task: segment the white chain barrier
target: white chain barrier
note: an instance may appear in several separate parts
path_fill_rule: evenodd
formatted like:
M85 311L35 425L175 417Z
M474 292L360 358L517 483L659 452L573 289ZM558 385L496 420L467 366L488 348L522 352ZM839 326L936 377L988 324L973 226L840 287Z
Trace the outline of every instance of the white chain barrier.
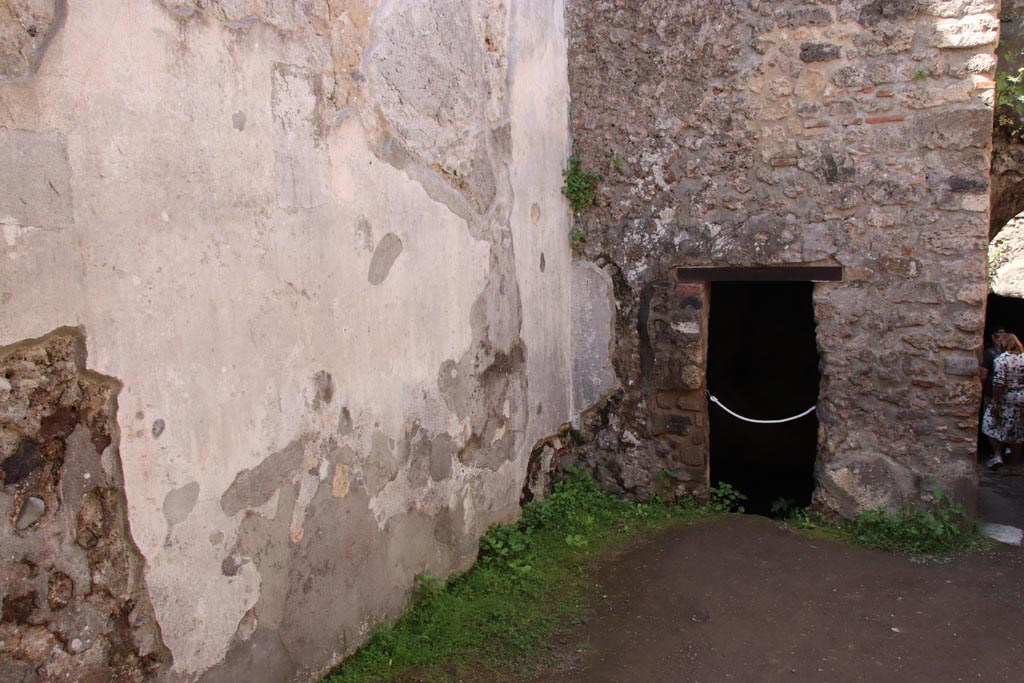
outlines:
M726 406L716 397L708 391L707 394L710 400L732 416L738 419L749 423L760 424L779 424L794 421L803 417L815 411L817 406L811 407L801 413L791 417L781 419L767 420L754 419L743 416L733 411Z

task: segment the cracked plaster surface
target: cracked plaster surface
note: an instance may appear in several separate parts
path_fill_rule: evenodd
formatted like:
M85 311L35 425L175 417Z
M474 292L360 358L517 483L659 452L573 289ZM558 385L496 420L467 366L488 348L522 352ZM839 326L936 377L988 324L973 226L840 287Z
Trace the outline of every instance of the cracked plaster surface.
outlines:
M41 131L59 131L65 142L73 224L60 231L28 230L22 217L4 228L4 313L0 313L8 340L71 321L86 326L95 349L92 362L125 382L118 418L132 531L147 561L148 586L173 661L168 680L230 680L264 652L259 669L284 676L321 671L403 605L413 574L429 567L439 575L472 561L476 538L491 522L515 516L528 448L548 424L567 420L557 372L527 382L530 355L565 362L558 330L543 325L563 317L552 295L568 262L557 172L566 143L564 73L543 65L563 53L559 6L510 8L498 2L180 2L74 5L37 75L15 89L0 89L1 127L27 131L18 149L46 149ZM553 119L537 106L547 94L517 84L511 69L542 76L563 95ZM450 22L466 29L461 42L436 47L422 31ZM519 270L518 257L550 264L542 282L537 269ZM544 400L546 412L530 424L527 403ZM535 298L524 328L522 286ZM337 590L339 605L317 603L315 595ZM13 312L30 308L38 313L15 324ZM328 520L350 519L340 536ZM557 141L550 154L538 130ZM445 107L430 109L432 88ZM324 585L305 585L314 569ZM404 92L417 107L396 104Z

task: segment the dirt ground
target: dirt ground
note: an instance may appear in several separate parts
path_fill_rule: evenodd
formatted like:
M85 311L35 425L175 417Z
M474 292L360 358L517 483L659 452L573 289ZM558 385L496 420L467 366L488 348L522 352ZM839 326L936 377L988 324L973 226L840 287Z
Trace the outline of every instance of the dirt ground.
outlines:
M979 521L1001 524L1024 528L1024 463L1011 466L1006 466L995 472L990 472L983 467L979 467L978 517Z
M558 637L549 655L527 676L459 668L401 679L403 683L717 683L729 682L936 683L972 681L1019 683L1024 680L1024 548L994 544L992 549L941 562L922 562L867 548L804 535L767 518L750 515L728 515L672 529L614 558L606 558L595 577L597 592L594 619ZM1024 528L1024 464L989 473L979 465L978 520Z
M680 681L699 683L776 681L893 682L934 683L958 681L1015 682L1024 681L1024 549L1008 546L942 563L919 563L887 553L803 536L763 517L732 515L670 531L611 562L597 577L602 588L595 618L567 636L556 661L534 680L545 683L584 682L646 683Z

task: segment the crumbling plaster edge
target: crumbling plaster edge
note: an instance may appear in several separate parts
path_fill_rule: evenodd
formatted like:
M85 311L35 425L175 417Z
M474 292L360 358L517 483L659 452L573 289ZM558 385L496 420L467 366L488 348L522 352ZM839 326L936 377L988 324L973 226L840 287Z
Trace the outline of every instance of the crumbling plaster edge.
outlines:
M44 34L36 51L34 58L30 63L28 73L23 76L11 77L0 76L0 83L9 82L26 82L34 78L47 54L52 43L65 24L68 13L68 0L55 0L54 13L54 19L48 31Z

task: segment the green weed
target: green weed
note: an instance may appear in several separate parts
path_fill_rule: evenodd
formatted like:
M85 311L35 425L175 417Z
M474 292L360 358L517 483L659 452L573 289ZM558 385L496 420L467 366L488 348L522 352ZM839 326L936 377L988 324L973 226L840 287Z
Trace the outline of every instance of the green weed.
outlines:
M709 507L716 512L735 512L744 513L745 509L741 502L747 500L747 496L743 494L731 485L726 482L721 482L716 485L711 486L709 490Z
M577 227L571 230L569 235L570 245L571 248L577 248L587 241L587 234L581 229Z
M859 543L871 547L918 557L944 557L982 547L985 542L977 533L961 505L951 500L940 490L932 492L932 502L927 508L893 513L878 509L863 511L855 521L833 521L821 514L803 509L796 509L784 520L788 525L814 535L835 540Z
M679 481L680 477L679 473L677 471L666 468L662 468L654 477L656 481L672 484Z
M1013 137L1024 137L1024 67L1015 73L998 73L996 77L996 96L995 103L997 110L997 124Z
M996 122L1011 138L1020 141L1024 136L1024 68L1017 68L1016 71L1003 71L996 74L995 98ZM1003 30L997 52L1001 62L1012 64L1022 56L1021 49L1011 48L1013 44L1011 37L1019 33L1024 17L1016 19L1018 25L1015 30Z
M434 576L428 570L414 578L413 594L414 600L422 600L429 599L436 596L444 590L444 580Z
M853 524L852 532L858 541L870 546L913 555L946 555L965 550L977 542L977 535L964 510L960 504L950 500L939 490L932 493L933 502L927 509L916 511L906 511L895 514L880 510L868 510L863 512Z
M565 182L561 190L570 202L573 212L577 213L593 205L596 200L596 185L602 176L596 172L583 170L581 161L576 155L568 158L568 168L562 171Z

